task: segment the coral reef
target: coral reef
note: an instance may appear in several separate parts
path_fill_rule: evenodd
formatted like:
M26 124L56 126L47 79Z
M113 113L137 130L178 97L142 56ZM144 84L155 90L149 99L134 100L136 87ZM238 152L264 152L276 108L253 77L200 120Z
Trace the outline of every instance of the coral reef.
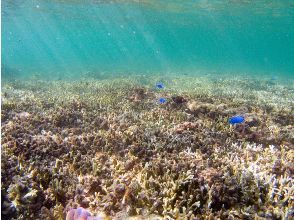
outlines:
M154 82L161 81L155 77L146 78L150 85L140 85L140 77L69 82L63 81L42 82L26 81L4 82L2 90L2 134L1 189L2 195L1 214L4 219L65 219L68 210L83 207L102 219L288 219L293 217L294 209L293 179L294 147L293 86L276 84L268 86L262 80L258 85L248 80L235 79L234 88L227 86L232 84L232 79L213 80L184 76L174 80L173 89L168 90L169 84L161 91L154 89ZM245 122L241 124L231 125L227 122L230 116L244 114ZM160 106L156 101L159 96L167 97L170 101Z

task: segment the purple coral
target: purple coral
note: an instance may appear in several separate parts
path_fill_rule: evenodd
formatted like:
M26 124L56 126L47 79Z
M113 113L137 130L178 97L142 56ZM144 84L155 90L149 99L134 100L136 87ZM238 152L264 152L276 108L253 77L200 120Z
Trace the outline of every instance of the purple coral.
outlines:
M66 220L103 220L103 218L101 217L95 216L91 216L90 212L89 212L85 209L80 207L76 209L72 209L67 213Z

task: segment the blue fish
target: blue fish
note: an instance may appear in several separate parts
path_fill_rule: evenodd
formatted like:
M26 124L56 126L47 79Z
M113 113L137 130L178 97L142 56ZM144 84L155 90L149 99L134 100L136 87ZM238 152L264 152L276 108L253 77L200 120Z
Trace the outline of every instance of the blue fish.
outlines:
M277 76L272 76L271 79L272 81L276 81L277 80Z
M165 98L160 98L159 101L162 105L163 104L167 101Z
M243 123L245 120L243 116L234 116L230 118L229 121L230 124L234 124Z
M156 83L156 88L161 89L165 88L164 87L163 83L159 82L160 83Z

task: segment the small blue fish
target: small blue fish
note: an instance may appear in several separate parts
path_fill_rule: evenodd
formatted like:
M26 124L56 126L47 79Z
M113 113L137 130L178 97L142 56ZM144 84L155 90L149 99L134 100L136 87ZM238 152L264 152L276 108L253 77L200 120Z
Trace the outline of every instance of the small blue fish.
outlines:
M162 105L163 104L167 101L165 98L160 98L159 101Z
M234 124L243 123L245 120L243 116L234 116L230 118L229 121L230 124Z
M277 76L272 76L271 79L272 81L276 81L278 79Z
M164 87L163 83L159 82L160 83L156 83L156 88L161 89L165 88Z

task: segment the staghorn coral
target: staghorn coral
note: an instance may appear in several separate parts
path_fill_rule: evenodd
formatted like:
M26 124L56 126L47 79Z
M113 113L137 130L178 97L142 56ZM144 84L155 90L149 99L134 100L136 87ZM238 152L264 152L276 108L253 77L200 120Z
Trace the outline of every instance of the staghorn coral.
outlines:
M269 90L253 89L250 94L245 93L249 84L237 79L239 87L227 89L232 79L217 82L219 90L213 94L215 84L205 79L188 77L179 80L174 84L179 94L173 103L162 106L154 102L158 94L149 87L143 88L133 79L119 79L110 81L64 82L40 82L42 86L35 87L33 82L22 82L4 85L3 89L7 94L3 101L2 116L2 170L2 215L9 219L65 219L65 213L72 208L83 207L88 209L91 213L117 219L138 218L152 219L217 218L229 219L272 218L281 219L293 215L293 131L291 109L287 101L292 98L291 87L281 87L273 96L269 96L273 88L264 87ZM227 124L230 114L240 114L246 112L244 126L231 126ZM164 91L164 96L172 98L173 91ZM184 87L177 87L180 83L186 83ZM195 84L200 85L195 90ZM266 106L263 99L267 100Z

